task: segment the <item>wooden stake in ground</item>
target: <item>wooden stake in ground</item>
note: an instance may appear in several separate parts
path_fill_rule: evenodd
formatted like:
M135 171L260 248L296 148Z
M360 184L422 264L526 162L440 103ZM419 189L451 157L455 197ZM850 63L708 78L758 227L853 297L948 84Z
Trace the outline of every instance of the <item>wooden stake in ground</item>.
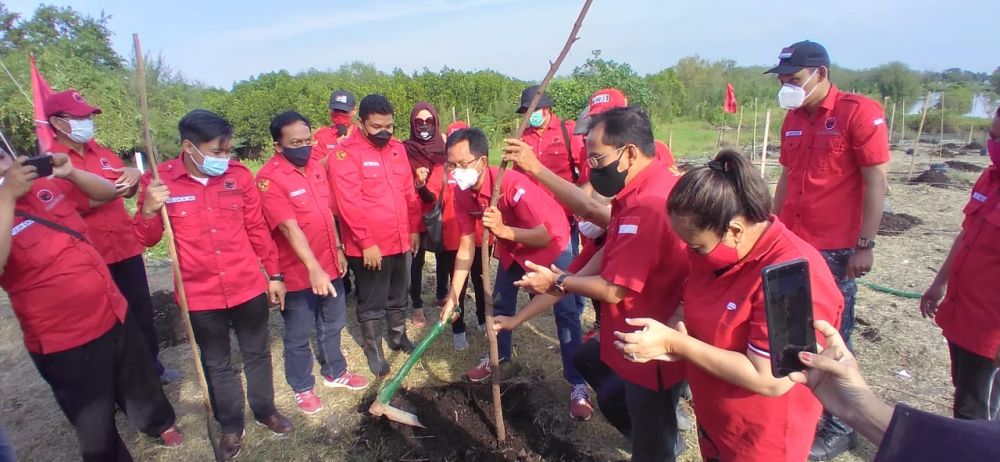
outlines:
M204 372L198 347L194 335L189 315L189 310L186 295L178 261L178 255L172 227L166 207L161 207L160 212L164 228L163 237L166 241L169 259L171 263L176 292L180 307L181 317L186 335L190 348L196 376L203 395L203 402L209 441L216 461L223 460L217 443L218 437L215 427L208 386ZM144 69L144 61L138 34L133 34L133 39L135 50L137 87L139 96L143 130L143 137L151 172L154 179L159 180L159 173L157 167L157 155L153 143L150 130L150 121Z
M944 133L945 111L944 100L943 98L945 93L941 91L939 100L941 115L940 122L939 143L939 157L943 158Z
M770 110L767 110L766 112L763 136L762 144L761 157L761 176L766 179L765 171L766 169L766 157L768 145L769 134L769 130L771 115Z
M929 91L925 98L922 111L921 118L918 128L910 163L906 179L908 180L912 177L915 165L915 159L917 158L919 145L929 105L931 93Z
M908 114L908 110L905 99L902 102L902 125L900 139L900 144L905 140L906 122L906 118Z
M469 126L473 126L473 123L471 117L471 112L469 108L467 106L466 111L466 123L470 124L469 125Z
M890 118L889 125L889 136L891 142L892 133L894 132L894 121L896 109L896 105L895 100L892 105Z
M758 112L758 101L755 96L754 102L753 131L752 143L750 153L751 151L751 160L755 157L756 153L756 140L757 134Z
M498 440L502 442L506 440L506 433L501 404L500 379L500 368L497 339L497 335L493 323L493 292L491 280L491 264L489 252L489 230L484 230L481 244L483 282L487 336L489 344L489 357L492 374L492 392L495 420ZM520 138L527 127L530 115L535 109L550 82L572 47L573 43L579 39L577 35L588 12L593 0L585 0L580 12L561 51L556 60L551 63L549 71L541 82L527 109L522 116L519 124L511 138ZM498 203L500 186L509 162L505 160L501 162L498 172L494 180L491 193L490 206L495 207Z
M970 124L970 127L968 140L967 145L971 144L973 140L974 127L975 125L974 124Z
M452 122L458 120L457 117L456 110L455 106L452 106L451 110L452 114Z
M741 130L743 118L743 105L740 105L739 115L737 128L735 144L738 150L740 147Z
M673 139L673 134L671 129L668 133L668 148L672 153L673 151L673 147L672 143Z

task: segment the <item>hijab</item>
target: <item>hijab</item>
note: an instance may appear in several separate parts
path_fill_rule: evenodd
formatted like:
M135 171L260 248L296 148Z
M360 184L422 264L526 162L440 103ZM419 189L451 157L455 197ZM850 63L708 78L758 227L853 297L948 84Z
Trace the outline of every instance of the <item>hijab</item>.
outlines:
M426 167L430 170L433 166L443 164L446 160L445 144L440 133L440 119L434 106L426 102L419 102L414 105L410 115L410 137L403 142L412 168ZM418 128L415 123L417 116L423 109L431 113L435 123L430 125L429 130L431 135L429 140L421 139L418 135Z

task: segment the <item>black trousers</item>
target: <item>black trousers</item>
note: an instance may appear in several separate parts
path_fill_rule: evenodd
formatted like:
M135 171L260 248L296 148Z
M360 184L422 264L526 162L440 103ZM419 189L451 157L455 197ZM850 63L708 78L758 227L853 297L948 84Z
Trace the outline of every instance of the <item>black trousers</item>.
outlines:
M413 308L423 308L422 289L422 275L425 262L425 250L421 241L421 246L416 255L412 257L412 261L409 272L410 276L410 282L409 293ZM446 297L449 289L448 283L451 273L441 262L447 260L446 252L434 252L436 260L436 295L437 299L442 299Z
M479 247L475 248L473 264L470 271L469 277L472 281L473 288L476 300L476 315L478 324L485 325L485 294L482 275L482 254ZM457 251L446 251L438 262L438 268L444 267L445 271L444 279L439 275L439 281L443 280L449 286L451 276L454 272L455 264L457 255ZM462 310L462 314L452 325L452 332L455 334L466 332L467 327L464 318L465 312L466 290L468 284L468 280L464 283L459 295L459 299L457 307Z
M157 373L161 374L165 368L158 359L159 348L157 335L154 324L153 306L142 254L108 265L112 278L128 303L128 310L134 317L141 332Z
M266 294L262 294L244 303L225 309L190 312L191 321L207 380L214 414L224 433L241 433L244 428L244 395L240 381L232 367L230 344L230 326L235 330L243 362L247 385L246 398L255 417L260 420L275 414L272 364L270 351L268 326L269 308Z
M951 358L951 367L952 379L955 390L953 411L955 418L975 420L995 420L999 417L998 412L1000 405L1000 375L992 360L969 351L949 341L949 350Z
M124 323L117 324L101 337L75 348L51 354L30 354L41 376L50 386L60 409L74 427L83 461L132 461L131 457L120 437L115 424L115 405L127 415L129 422L146 435L157 437L175 423L175 413L164 392L146 349L143 338L132 315L128 315Z
M632 462L649 462L675 461L676 457L674 448L678 440L678 429L675 409L679 399L682 383L666 390L654 391L629 382L625 382L625 397L632 428Z
M348 263L355 276L355 280L357 299L357 317L359 322L375 320L384 318L387 310L405 310L407 294L410 281L410 262L411 256L408 252L400 254L383 256L380 270L375 271L365 268L361 257L348 257Z
M631 439L632 426L625 397L625 381L600 360L600 345L599 340L595 337L578 346L573 356L573 363L576 369L596 392L599 409L606 419L627 439Z

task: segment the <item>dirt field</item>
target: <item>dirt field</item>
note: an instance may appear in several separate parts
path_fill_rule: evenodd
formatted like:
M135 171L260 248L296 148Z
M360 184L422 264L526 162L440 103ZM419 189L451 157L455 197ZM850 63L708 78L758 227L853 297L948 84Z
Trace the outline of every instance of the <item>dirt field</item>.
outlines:
M493 449L487 387L454 385L484 351L485 339L476 334L474 314L467 314L471 348L463 352L453 351L448 333L431 348L405 382L406 391L400 395L400 403L434 425L429 430L415 431L372 419L363 412L380 383L365 392L355 393L316 387L326 406L318 415L306 417L298 411L282 374L281 317L275 313L270 320L277 406L297 425L291 437L276 439L260 426L248 425L240 460L273 461L351 460L356 461L503 460L627 460L628 443L598 415L588 423L572 423L565 408L569 386L562 380L552 315L542 316L515 332L515 359L524 368L507 389L505 409L515 448ZM915 301L860 287L857 305L858 327L853 340L867 380L889 402L904 402L932 412L950 415L951 391L947 351L938 327L920 317ZM922 292L945 257L961 222L961 210L978 173L948 170L949 183L944 189L926 184L906 184L909 156L895 151L891 177L890 212L917 217L923 222L904 232L890 232L879 237L875 265L867 281L909 292ZM21 333L4 294L0 296L0 420L23 461L74 460L77 456L75 437L23 348ZM185 379L166 387L188 441L178 450L163 449L131 428L122 416L118 425L137 460L168 461L212 460L205 434L202 398L190 366L190 349L173 327L176 317L158 318L161 340L169 345L161 355L167 366L182 369ZM352 370L369 375L359 344L353 297L348 301L349 323L343 346ZM148 262L149 278L154 291L171 290L169 268L161 262ZM871 460L875 449L866 442L837 461ZM433 257L429 257L423 284L426 303L433 301ZM688 448L682 461L700 460L693 430L684 433ZM988 157L960 155L957 159L982 167L988 163ZM390 354L394 371L406 360L402 354ZM585 312L584 327L592 325L593 310ZM913 177L927 169L927 162L919 162ZM411 338L422 336L411 329Z

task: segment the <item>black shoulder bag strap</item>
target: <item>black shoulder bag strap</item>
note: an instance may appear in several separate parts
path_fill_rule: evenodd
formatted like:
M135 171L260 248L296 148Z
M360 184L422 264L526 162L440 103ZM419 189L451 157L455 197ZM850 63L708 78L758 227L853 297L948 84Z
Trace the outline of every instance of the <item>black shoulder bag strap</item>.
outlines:
M57 231L67 234L75 238L88 243L91 243L84 235L64 225L39 217L27 213L19 210L15 210L15 216L17 216L25 218Z
M570 136L567 129L566 120L561 120L561 128L568 154L568 158L573 180L574 184L579 181L579 170L574 159L574 154L572 150Z

